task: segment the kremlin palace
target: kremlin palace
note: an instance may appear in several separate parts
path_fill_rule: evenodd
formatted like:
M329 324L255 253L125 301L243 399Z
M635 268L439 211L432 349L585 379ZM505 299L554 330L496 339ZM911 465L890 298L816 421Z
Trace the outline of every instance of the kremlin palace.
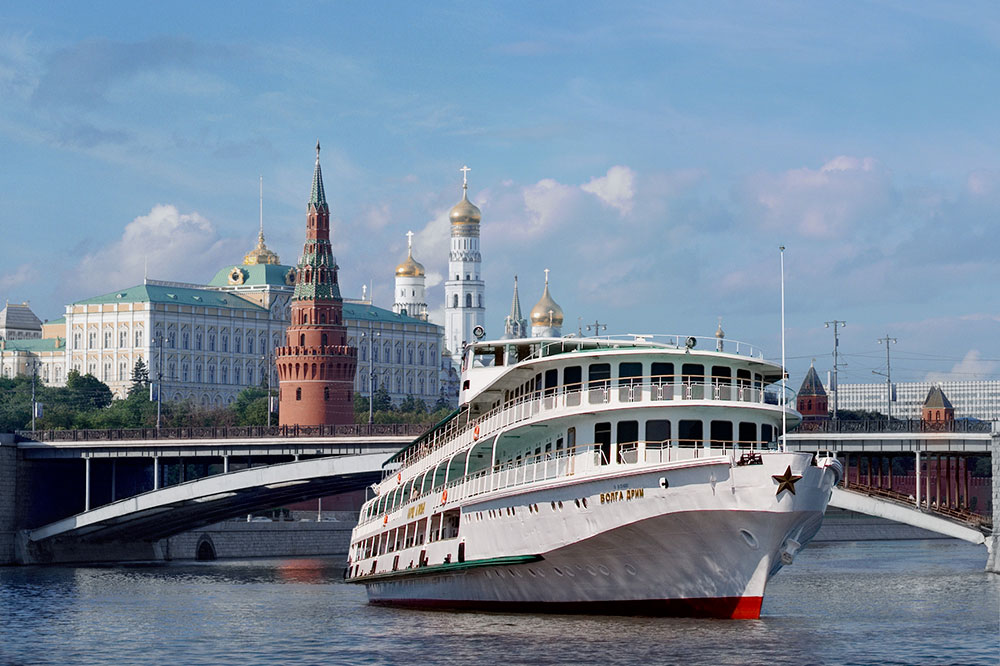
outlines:
M265 243L262 217L256 246L239 263L222 267L206 284L151 280L67 304L63 317L42 323L26 303L8 303L0 313L0 374L5 377L34 374L46 385L63 386L70 371L90 374L108 385L116 398L126 397L135 365L140 359L147 365L151 381L160 380L163 399L214 407L232 403L243 388L254 386L280 387L281 406L313 390L309 382L325 381L325 401L334 389L338 403L350 400L351 389L363 395L384 387L396 404L410 395L429 405L442 398L454 405L458 392L458 366L464 345L473 340L486 320L479 240L481 212L468 198L468 168L463 168L462 199L450 210L451 238L445 294L445 326L428 321L424 266L415 259L410 232L406 259L396 267L392 309L378 307L369 299L340 298L336 261L330 251L329 210L326 202L317 146L312 192L307 208L306 245L297 266L286 265ZM512 312L506 319L505 338L558 334L564 314L549 294L547 274L544 295L530 315L532 327L522 318L515 277ZM317 376L316 354L329 362L320 362ZM343 375L335 383L332 368Z

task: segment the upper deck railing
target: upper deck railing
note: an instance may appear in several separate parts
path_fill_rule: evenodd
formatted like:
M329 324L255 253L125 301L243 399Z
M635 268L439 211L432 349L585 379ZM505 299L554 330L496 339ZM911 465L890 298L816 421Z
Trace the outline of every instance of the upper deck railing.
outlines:
M62 442L168 440L296 438L315 437L361 437L400 436L415 437L426 431L428 426L421 424L346 424L342 425L307 426L291 425L257 426L207 426L148 428L131 428L17 431L16 435L21 441Z
M763 350L744 342L713 337L670 334L629 334L625 335L599 336L583 338L565 338L540 341L538 350L523 360L530 360L568 352L574 349L597 351L633 347L639 349L649 345L682 350L687 349L701 351L717 351L764 360ZM529 340L515 340L503 341L503 344L515 345L532 342Z
M392 460L406 466L440 449L449 454L462 449L477 440L489 437L512 425L532 419L541 413L557 409L578 407L587 408L604 405L634 405L640 403L653 403L662 406L679 401L717 401L779 405L782 387L778 385L763 386L759 383L741 379L677 375L658 375L607 379L589 380L576 384L541 389L499 405L480 416L472 417L466 409L442 426L427 434ZM793 404L794 391L786 387L786 407Z
M866 433L991 433L993 423L986 421L958 420L939 422L930 422L919 419L894 419L834 420L803 421L791 434L804 433L827 433L831 434Z

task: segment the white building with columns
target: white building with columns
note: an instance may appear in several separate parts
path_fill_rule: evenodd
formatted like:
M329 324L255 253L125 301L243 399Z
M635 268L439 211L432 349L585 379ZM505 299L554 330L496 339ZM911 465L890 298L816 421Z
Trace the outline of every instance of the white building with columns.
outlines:
M445 283L445 343L455 363L459 365L465 344L474 341L473 329L478 326L485 326L485 285L481 275L480 232L481 210L468 200L467 172L469 167L463 167L463 199L450 210L451 238L447 279Z

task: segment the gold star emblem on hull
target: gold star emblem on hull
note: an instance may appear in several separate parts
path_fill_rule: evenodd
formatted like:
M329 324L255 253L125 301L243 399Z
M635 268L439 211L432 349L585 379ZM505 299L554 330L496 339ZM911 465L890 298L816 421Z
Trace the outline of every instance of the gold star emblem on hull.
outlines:
M779 484L776 492L776 496L780 495L783 490L788 490L791 494L795 495L795 489L794 484L803 477L799 475L793 475L791 471L790 466L786 466L786 471L781 475L772 475L772 478Z

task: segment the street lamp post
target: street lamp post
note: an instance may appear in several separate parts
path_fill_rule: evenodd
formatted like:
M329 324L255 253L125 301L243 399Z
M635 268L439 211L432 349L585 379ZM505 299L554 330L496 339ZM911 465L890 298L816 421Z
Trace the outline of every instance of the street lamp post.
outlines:
M834 346L833 357L834 361L833 366L833 379L831 388L833 393L833 419L838 421L839 391L838 375L839 363L839 338L838 327L845 327L847 322L841 320L825 321L825 327L829 328L832 324L834 332L835 345Z
M37 412L36 391L36 382L38 363L39 363L37 359L31 359L32 379L31 413L32 432L34 433L36 429L36 416Z
M157 335L156 339L158 347L158 366L156 388L157 411L156 422L156 429L158 435L161 425L162 384L163 370L163 335Z

